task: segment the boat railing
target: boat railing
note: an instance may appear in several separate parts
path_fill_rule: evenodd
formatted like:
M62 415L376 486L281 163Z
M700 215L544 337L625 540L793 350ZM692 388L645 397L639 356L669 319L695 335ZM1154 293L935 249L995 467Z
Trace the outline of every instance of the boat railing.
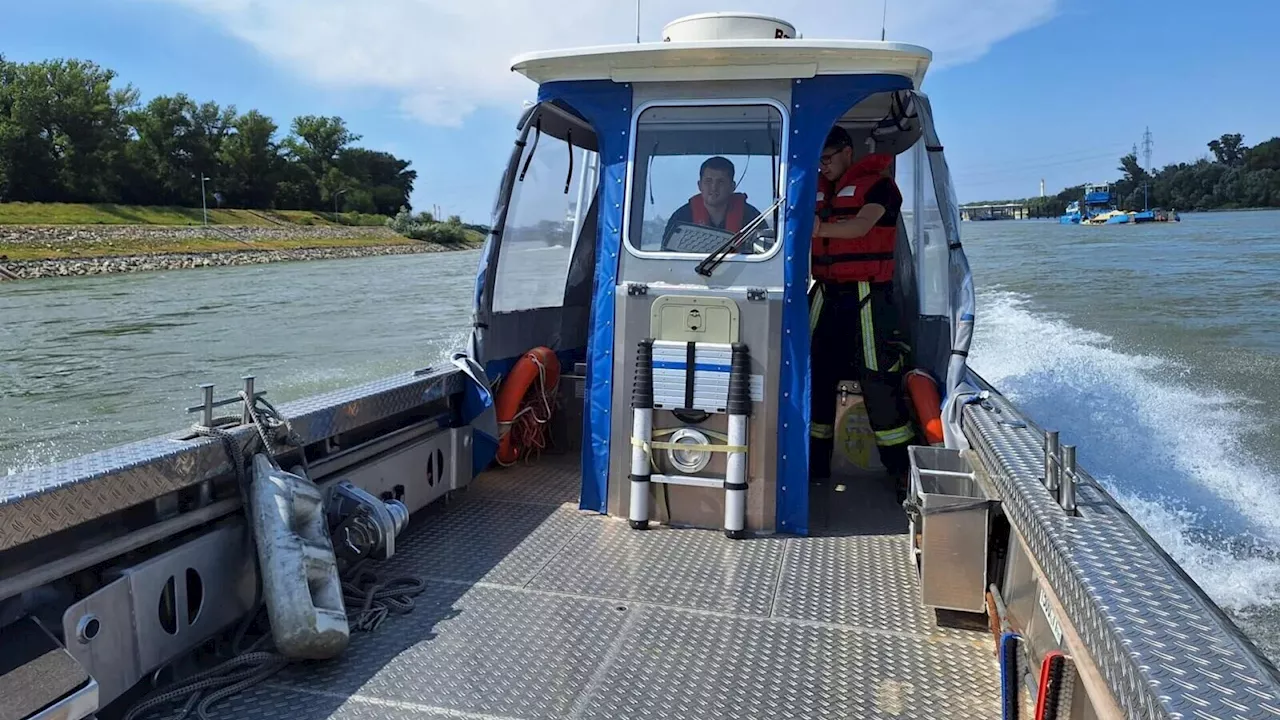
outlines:
M48 540L71 529L96 524L119 512L184 492L201 491L196 508L207 516L209 507L198 507L204 498L203 488L216 479L234 476L221 440L186 430L92 453L7 477L0 493L0 558L19 546L25 546L23 567L56 548L44 548ZM323 458L333 447L358 445L362 437L384 438L390 427L413 426L421 432L448 424L453 397L464 389L463 374L447 363L279 405L301 445L316 447ZM239 400L214 401L214 385L202 385L202 403L187 409L199 413L206 428L214 422L213 409ZM251 422L222 428L236 442L246 446L258 431ZM0 601L26 589L8 573L0 579ZM253 390L251 378L244 378L246 388L257 398L265 393ZM6 561L5 568L18 567Z
M966 438L981 459L1002 499L1002 509L1044 577L1043 586L1004 590L1028 602L1023 616L1034 614L1031 597L1051 593L1067 618L1047 618L1047 624L1068 626L1089 657L1075 659L1090 665L1126 718L1197 718L1274 717L1280 707L1280 673L1199 586L1092 475L1076 464L1076 447L1062 444L1058 432L1041 428L1015 408L994 387L974 374L988 398L964 406L962 426ZM1041 610L1051 615L1042 599Z

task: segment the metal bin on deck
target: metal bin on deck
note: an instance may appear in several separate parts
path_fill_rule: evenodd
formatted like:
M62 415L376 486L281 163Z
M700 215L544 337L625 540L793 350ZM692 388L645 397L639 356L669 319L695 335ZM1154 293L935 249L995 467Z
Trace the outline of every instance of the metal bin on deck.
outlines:
M994 498L985 489L966 458L957 450L942 447L910 446L911 501L914 505L911 537L913 553L920 575L922 603L933 608L979 613L986 610L985 598L990 517Z

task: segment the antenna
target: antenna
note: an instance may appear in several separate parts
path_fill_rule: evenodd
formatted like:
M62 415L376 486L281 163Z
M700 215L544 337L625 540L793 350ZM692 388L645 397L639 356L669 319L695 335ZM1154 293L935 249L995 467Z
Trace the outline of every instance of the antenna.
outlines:
M881 41L885 41L885 25L887 17L887 0L883 0L882 21L882 26Z
M640 45L640 14L641 4L640 0L636 0L636 43Z
M1153 168L1151 164L1152 144L1152 137L1148 126L1145 131L1143 137L1143 153L1144 161L1148 174L1152 174Z

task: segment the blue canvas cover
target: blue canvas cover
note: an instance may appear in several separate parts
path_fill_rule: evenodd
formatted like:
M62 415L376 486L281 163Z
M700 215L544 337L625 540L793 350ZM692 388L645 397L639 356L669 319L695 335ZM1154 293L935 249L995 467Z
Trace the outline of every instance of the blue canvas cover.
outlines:
M782 330L782 364L779 387L779 444L777 470L777 531L801 535L808 534L809 407L811 394L809 373L808 258L813 227L819 160L823 143L834 124L849 108L875 93L911 89L910 80L902 76L879 75L853 75L849 76L821 76L793 81L792 92L790 153L787 183L788 192L784 249L786 260Z
M595 273L586 361L586 401L583 418L582 483L580 509L606 513L611 420L613 324L621 233L623 200L630 129L632 91L630 84L606 81L548 82L539 88L538 102L556 101L571 109L591 124L598 138L600 162L599 187L599 219L595 252Z

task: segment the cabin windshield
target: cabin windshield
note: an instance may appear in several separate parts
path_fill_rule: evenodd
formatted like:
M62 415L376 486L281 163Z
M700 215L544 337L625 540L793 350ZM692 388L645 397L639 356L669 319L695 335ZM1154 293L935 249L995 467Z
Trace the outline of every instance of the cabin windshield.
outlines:
M703 105L652 105L641 110L636 120L627 221L627 245L633 252L696 259L707 255L763 213L767 214L738 246L738 255L761 259L773 254L782 211L774 207L785 172L785 117L777 105L764 100L733 104Z

